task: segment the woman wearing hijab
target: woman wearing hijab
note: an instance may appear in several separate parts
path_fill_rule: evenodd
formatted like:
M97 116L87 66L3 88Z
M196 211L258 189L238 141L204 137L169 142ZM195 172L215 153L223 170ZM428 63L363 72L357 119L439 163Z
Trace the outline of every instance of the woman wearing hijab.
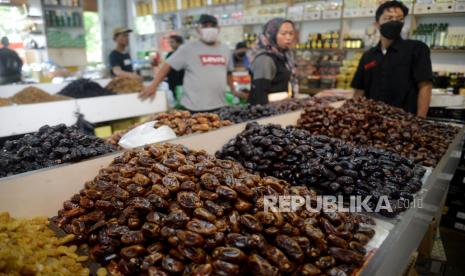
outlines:
M252 88L249 97L249 103L254 105L257 104L267 104L269 101L269 94L274 93L278 96L277 92L284 92L280 95L284 95L285 99L289 94L296 83L295 78L295 66L291 49L295 40L295 27L292 21L281 18L274 18L265 24L263 32L259 37L257 53L251 65L252 81ZM277 99L284 98L282 97L274 97Z

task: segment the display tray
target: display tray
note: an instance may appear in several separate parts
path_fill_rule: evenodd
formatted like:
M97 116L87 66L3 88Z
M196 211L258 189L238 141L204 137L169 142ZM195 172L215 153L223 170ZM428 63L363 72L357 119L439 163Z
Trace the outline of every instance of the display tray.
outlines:
M423 201L421 207L412 208L392 219L379 216L374 216L377 222L377 232L367 261L359 275L401 275L408 264L409 257L418 247L431 220L440 212L446 197L449 183L458 164L463 143L464 127L462 126L448 150L436 167L424 177L422 190L416 195L416 199ZM0 179L0 211L9 211L13 217L32 217L40 215L54 216L61 207L62 203L83 188L84 183L96 176L99 170L109 164L121 151L78 163L59 166L21 174ZM206 150L209 154L213 154L245 128L246 122L225 127L205 133L176 138L167 142L182 144L194 150ZM274 123L282 126L295 125L302 111L296 111L290 113L254 120L261 124Z
M32 104L16 105L0 107L0 137L4 137L33 132L37 131L40 127L46 124L53 125L64 123L69 126L75 124L77 120L76 112L83 114L85 120L95 123L128 118L141 116L166 111L167 109L167 100L165 91L159 91L153 100L140 101L137 93L77 99L73 99L61 101Z

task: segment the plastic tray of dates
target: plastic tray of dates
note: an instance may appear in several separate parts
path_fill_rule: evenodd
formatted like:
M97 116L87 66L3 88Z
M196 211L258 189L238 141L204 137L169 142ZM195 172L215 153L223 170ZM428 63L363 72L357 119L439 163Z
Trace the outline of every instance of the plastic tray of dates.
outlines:
M231 125L233 122L226 120L221 120L217 114L211 113L200 113L192 114L188 111L174 111L169 113L164 112L153 115L146 122L155 121L154 128L158 128L164 125L168 126L179 136L189 135L189 134L206 132L226 126ZM117 145L120 140L128 131L142 124L136 124L123 131L119 131L107 138L106 142L113 145Z
M349 100L341 108L334 108L324 104L308 104L298 121L298 127L309 131L313 134L319 134L342 139L357 145L369 145L397 153L412 160L417 163L430 167L434 167L444 155L459 129L456 127L422 119L402 110L377 101L362 98Z
M285 180L294 185L307 185L326 195L359 196L371 196L371 203L376 204L381 196L388 196L392 212L387 212L385 208L380 213L387 216L394 216L399 212L404 210L404 204L400 204L398 200L413 201L413 194L421 189L422 184L421 179L426 170L422 167L414 164L411 160L387 151L371 147L354 147L344 141L323 136L312 135L307 131L291 127L283 128L278 125L269 125L263 126L255 122L247 124L246 129L231 140L215 155L219 158L237 161L243 164L249 171L257 171L264 175L274 176Z
M88 243L90 254L113 274L179 275L314 275L326 273L330 275L349 275L363 263L365 254L365 244L376 234L373 229L365 226L363 216L351 213L337 213L311 212L303 208L293 212L264 212L264 195L297 195L315 197L315 192L303 186L290 186L287 182L271 177L262 177L248 173L239 163L217 159L203 151L192 151L182 145L160 144L125 152L104 169L77 194L63 203L63 208L52 220L66 232L74 234L79 243Z
M0 177L2 177L53 166L65 163L75 162L111 152L116 150L113 146L107 145L103 139L97 137L84 134L75 126L67 127L64 123L54 126L43 125L37 132L25 135L19 139L6 141L0 151Z

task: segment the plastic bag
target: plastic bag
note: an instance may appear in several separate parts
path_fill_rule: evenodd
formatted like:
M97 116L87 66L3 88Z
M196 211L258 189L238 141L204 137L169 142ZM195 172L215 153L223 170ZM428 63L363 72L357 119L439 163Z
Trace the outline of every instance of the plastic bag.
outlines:
M78 112L76 114L77 118L78 118L76 123L75 124L80 131L85 134L95 136L94 129L95 129L95 125L86 120L85 121L84 115Z
M124 135L120 140L118 144L122 147L126 149L133 148L145 145L163 141L171 139L176 138L176 134L170 127L166 126L162 126L156 129L153 127L155 123L154 121L143 124L133 129Z

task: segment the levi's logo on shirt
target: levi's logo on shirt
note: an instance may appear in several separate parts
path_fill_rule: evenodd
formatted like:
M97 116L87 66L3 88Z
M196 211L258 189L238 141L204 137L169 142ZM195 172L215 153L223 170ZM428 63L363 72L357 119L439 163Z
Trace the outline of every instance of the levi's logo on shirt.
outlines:
M374 60L364 65L364 69L367 70L368 70L375 67L377 65L376 60Z
M220 55L211 55L207 54L205 55L200 55L199 54L202 65L225 65L226 63L226 59L224 56Z

